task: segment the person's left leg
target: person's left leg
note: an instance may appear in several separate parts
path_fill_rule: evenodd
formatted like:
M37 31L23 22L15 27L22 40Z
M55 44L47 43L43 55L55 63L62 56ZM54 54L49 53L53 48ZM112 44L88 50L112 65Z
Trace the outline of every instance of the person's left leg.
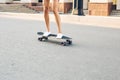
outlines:
M53 12L55 16L55 18L57 25L58 29L58 33L57 38L61 38L62 36L61 25L61 21L58 11L58 6L59 0L53 0L53 7L52 5Z

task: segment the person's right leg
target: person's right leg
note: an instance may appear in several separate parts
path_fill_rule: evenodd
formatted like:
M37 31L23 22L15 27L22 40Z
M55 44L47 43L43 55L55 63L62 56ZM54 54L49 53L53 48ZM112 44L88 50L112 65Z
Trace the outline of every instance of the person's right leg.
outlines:
M58 29L58 33L56 38L62 38L63 35L61 29L61 21L60 16L58 12L58 5L59 7L58 3L59 5L59 0L53 0L53 5L52 5L54 16L55 14L55 17Z
M44 2L44 17L46 25L47 30L44 34L43 36L48 36L50 33L50 28L49 15L49 8L50 0L43 0Z

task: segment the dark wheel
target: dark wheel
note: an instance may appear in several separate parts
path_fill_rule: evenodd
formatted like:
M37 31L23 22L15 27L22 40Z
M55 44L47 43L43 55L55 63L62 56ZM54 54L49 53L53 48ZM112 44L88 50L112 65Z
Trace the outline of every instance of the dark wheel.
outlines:
M39 41L43 41L43 38L38 38Z
M61 45L66 46L69 44L66 42L61 42Z
M70 40L66 40L67 44L71 45L72 43L72 41Z
M45 41L49 39L46 37L41 37L37 39L40 41Z
M65 42L64 41L63 46L67 46L67 43Z
M65 42L61 42L61 45L65 44L63 43Z

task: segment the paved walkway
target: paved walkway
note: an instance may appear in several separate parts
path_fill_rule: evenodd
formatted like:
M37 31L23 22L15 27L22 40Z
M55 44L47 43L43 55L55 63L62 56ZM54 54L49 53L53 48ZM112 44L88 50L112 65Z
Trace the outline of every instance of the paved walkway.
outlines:
M45 42L40 42L37 40L38 36L36 33L39 31L45 31L45 24L43 20L42 19L41 15L21 14L16 14L16 15L5 13L0 13L0 80L120 80L120 48L120 29L118 28L112 28L108 26L105 27L88 25L79 24L75 24L74 21L75 18L70 18L70 20L65 21L62 25L63 32L67 35L72 37L73 39L73 45L71 46L66 47L59 45L57 41ZM56 25L53 20L53 22L51 22L51 28L52 32L56 33ZM70 16L68 17L66 16L68 20ZM67 21L71 21L70 23ZM102 24L101 21L100 24Z
M72 23L79 24L88 25L92 25L104 27L119 28L120 28L120 17L106 16L80 16L68 14L61 14L61 18L63 23ZM4 12L0 12L0 16L3 17L9 17L21 19L26 19L35 20L39 20L37 21L42 20L43 22L44 18L43 13L30 14L26 13L16 13ZM50 19L51 21L55 21L54 16L51 12Z
M37 13L37 12L24 6L22 5L24 4L0 4L0 12L8 12L21 13Z

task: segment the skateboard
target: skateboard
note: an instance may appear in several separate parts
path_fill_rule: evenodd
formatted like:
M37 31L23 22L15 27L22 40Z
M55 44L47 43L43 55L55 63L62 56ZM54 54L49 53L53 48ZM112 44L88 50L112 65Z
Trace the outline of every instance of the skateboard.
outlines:
M64 46L68 46L72 44L72 38L65 36L64 36L58 40L62 40L64 41L60 41L60 44ZM39 35L41 36L37 39L40 41L47 41L52 37L56 38L57 34L51 34L47 37L43 36L44 33L42 32L37 32L38 36Z

